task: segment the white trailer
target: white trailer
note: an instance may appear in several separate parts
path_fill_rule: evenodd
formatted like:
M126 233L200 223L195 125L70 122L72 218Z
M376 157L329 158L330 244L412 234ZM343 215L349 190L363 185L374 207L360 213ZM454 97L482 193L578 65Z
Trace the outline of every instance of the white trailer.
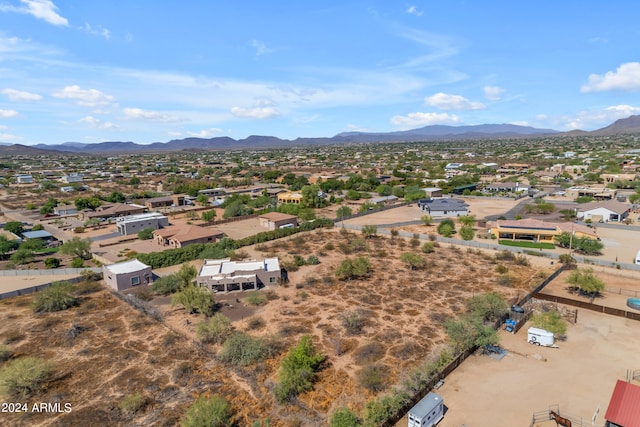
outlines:
M532 344L540 346L540 345L550 347L554 345L554 337L553 333L543 329L531 327L528 330L528 343Z
M640 250L639 250L636 255L635 257L634 264L640 264Z
M436 393L430 392L408 412L408 427L433 427L444 417L444 406L442 396Z

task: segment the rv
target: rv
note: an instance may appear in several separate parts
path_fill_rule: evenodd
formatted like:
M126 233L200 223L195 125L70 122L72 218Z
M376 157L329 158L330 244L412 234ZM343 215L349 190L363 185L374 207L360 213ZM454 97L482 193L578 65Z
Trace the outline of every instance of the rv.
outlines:
M408 413L408 427L433 427L444 417L444 406L442 396L436 393L430 392L413 407L412 407Z
M550 347L554 345L554 337L553 333L543 329L531 327L528 330L528 341L530 344L546 346Z

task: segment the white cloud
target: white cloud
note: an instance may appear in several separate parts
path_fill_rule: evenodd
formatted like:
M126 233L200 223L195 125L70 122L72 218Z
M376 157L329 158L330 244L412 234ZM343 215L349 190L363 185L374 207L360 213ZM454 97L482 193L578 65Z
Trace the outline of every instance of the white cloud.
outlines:
M493 101L497 101L501 99L502 95L505 91L506 90L497 86L485 86L484 89L485 99Z
M12 141L22 139L21 137L14 135L6 133L0 133L0 140L5 141Z
M447 111L452 110L456 111L475 110L484 109L485 105L478 102L472 102L461 96L446 94L441 92L429 97L425 98L426 105L432 106Z
M18 112L14 110L10 110L0 109L0 118L9 118L16 117L20 114Z
M12 12L32 15L34 18L41 19L53 25L60 26L68 26L68 20L59 14L57 6L50 0L20 0L24 6L0 5L0 11L5 12Z
M216 128L210 128L208 129L204 129L198 132L187 132L188 135L193 137L204 138L210 138L216 136L222 135L223 131L222 129Z
M460 123L461 121L459 117L455 115L451 115L447 113L436 113L414 112L415 113L410 113L405 116L395 116L391 118L391 123L403 129L410 129L422 126L437 124L451 124Z
M607 126L619 119L626 118L632 115L636 115L640 114L640 107L628 105L613 105L600 110L584 110L570 115L554 116L539 115L535 118L541 122L536 124L537 127L549 127L555 129L567 131L577 129L586 130L588 131L602 128Z
M95 28L90 25L89 23L85 23L84 27L79 27L83 30L88 33L93 35L102 37L106 39L106 40L110 40L111 34L109 30L99 25Z
M0 131L8 130L9 128L8 126L4 125L0 125Z
M116 129L117 127L116 125L111 122L103 122L99 119L92 116L87 116L79 120L80 123L84 123L88 125L93 128L100 129Z
M82 89L76 85L71 86L67 86L61 90L52 93L52 96L61 99L70 99L74 101L79 105L87 107L94 107L110 105L114 102L114 97L103 93L95 89Z
M267 99L255 100L252 108L234 107L231 108L231 113L235 116L240 118L257 119L266 119L281 116L280 112L275 108L273 106L273 102Z
M594 92L599 92L616 90L631 91L640 90L640 62L631 62L620 65L615 71L608 71L605 75L591 74L588 79L588 83L581 87L581 92L585 93Z
M149 110L145 110L138 108L125 108L122 110L127 120L142 120L164 122L174 122L181 120L177 117L169 114L156 111Z
M16 102L33 101L37 101L42 99L42 96L40 95L24 91L21 91L9 88L4 88L1 93L5 95L12 101Z
M423 11L418 9L415 5L411 5L407 8L406 13L411 14L417 16L421 16L423 15Z
M256 50L256 56L259 56L273 52L272 51L272 49L268 48L266 44L262 41L255 39L251 42L252 47Z

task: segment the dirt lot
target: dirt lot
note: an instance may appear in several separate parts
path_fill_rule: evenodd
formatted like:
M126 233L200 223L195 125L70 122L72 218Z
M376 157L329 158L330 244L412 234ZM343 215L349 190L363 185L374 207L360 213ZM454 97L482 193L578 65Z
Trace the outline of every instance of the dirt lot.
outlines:
M262 364L244 369L228 369L213 356L220 348L212 345L202 356L198 347L193 347L197 317L170 305L167 298L154 302L164 311L165 323L159 324L145 318L104 291L95 293L78 307L56 314L35 317L29 310L27 296L9 300L0 312L0 342L9 342L19 355L39 355L58 362L65 375L35 398L50 402L59 395L75 405L71 416L11 418L12 425L50 425L79 423L94 412L96 421L116 425L166 425L180 416L193 398L207 389L229 397L239 425L249 425L258 418L270 417L273 426L324 425L327 414L345 404L359 413L374 394L360 385L356 375L362 367L373 362L382 364L387 371L385 385L390 386L399 381L406 371L444 343L443 322L462 311L465 298L493 289L511 300L542 280L533 268L507 263L514 280L511 287L498 285L494 271L496 263L491 255L446 246L424 255L429 268L412 271L398 260L400 253L414 250L407 239L376 238L364 241L360 234L337 230L322 230L247 249L249 255L277 255L286 263L296 254L306 257L316 253L322 264L302 267L290 273L290 284L263 290L272 292L265 304L258 307L249 307L242 292L217 298L237 329L249 331L253 335L276 335L285 346L280 355ZM298 403L286 407L274 404L271 389L277 378L277 367L286 347L296 342L302 334L311 334L317 346L328 357L314 390L300 396ZM374 270L366 280L338 281L333 273L340 260L358 255L369 256ZM138 390L144 391L151 401L146 410L134 416L126 416L116 406L123 397ZM342 324L342 315L354 310L365 320L362 332L356 335L348 335ZM64 340L65 332L74 320L90 329L76 341ZM192 362L192 373L183 385L174 376L183 362ZM178 334L174 344L167 344L167 335ZM86 374L100 372L98 379ZM450 269L454 263L462 268Z
M544 411L551 405L559 405L562 413L590 425L594 411L600 406L600 415L595 425L602 425L603 417L617 379L625 379L627 369L640 369L637 356L640 351L640 342L637 338L640 331L640 322L579 309L577 323L569 326L566 342L558 341L558 349L531 346L526 339L527 324L515 335L501 331L501 346L510 352L501 362L482 355L471 356L445 380L445 384L438 391L449 409L440 425L444 427L475 426L507 427L514 425L528 426L533 412ZM626 297L640 291L640 279L629 277L628 273L610 269L596 274L608 286L603 296L594 303L627 310ZM576 298L567 291L566 277L569 273L563 272L543 290L547 294ZM552 422L534 424L539 427L556 425ZM555 305L566 310L576 310L572 306ZM407 424L406 418L396 426L403 427ZM625 289L626 295L619 295L619 289Z

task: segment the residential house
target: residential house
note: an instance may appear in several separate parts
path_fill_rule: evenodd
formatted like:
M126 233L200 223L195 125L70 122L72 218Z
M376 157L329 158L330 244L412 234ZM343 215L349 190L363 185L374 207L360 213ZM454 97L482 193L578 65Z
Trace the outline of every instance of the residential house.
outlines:
M150 284L153 280L152 268L136 259L132 260L110 265L103 265L103 277L107 285L117 291L122 291L140 285L145 285Z
M419 208L423 211L428 213L432 217L455 217L468 215L469 211L469 205L460 199L450 198L436 198L434 199L420 199L417 203Z
M554 171L548 170L550 171L534 171L533 176L542 182L549 183L554 182L558 179L559 175L558 171Z
M73 205L62 205L54 207L53 212L56 215L62 216L69 215L74 215L78 213L77 208Z
M17 175L16 178L16 182L19 184L29 184L33 183L33 177L32 175L28 175L25 174L21 175Z
M186 204L185 195L171 195L167 196L164 196L152 198L145 200L145 206L149 209L155 209L160 207L177 206L183 206Z
M591 228L581 224L569 223L558 223L541 221L536 219L524 219L520 220L500 220L487 222L488 233L499 239L518 240L524 240L540 242L553 242L555 237L565 233L572 233L575 237L585 238L598 239L596 232Z
M178 248L197 243L212 243L221 239L224 237L224 233L218 230L209 228L192 225L186 226L173 226L162 229L158 229L153 232L153 237L156 243L162 246L167 246L173 248Z
M286 191L288 192L279 193L277 196L278 204L300 204L302 200L303 196L300 192L296 192Z
M565 191L567 196L568 197L575 200L580 197L591 197L596 200L608 200L615 199L617 195L617 190L600 186L575 186L566 189Z
M398 197L394 195L390 195L388 196L382 196L370 199L370 202L373 204L382 206L387 205L392 205L398 201Z
M144 213L116 218L116 224L118 232L123 235L137 234L139 232L145 229L156 229L168 226L169 225L169 221L167 217L159 213L152 212L150 213Z
M600 174L600 178L603 179L603 180L605 184L613 183L617 181L633 181L635 180L637 175L633 173L628 173L624 174Z
M228 258L226 259L208 260L205 259L196 279L198 286L207 288L215 292L227 292L241 290L256 290L267 285L274 285L278 283L282 276L278 258L266 258L261 261L232 261Z
M79 174L75 173L74 173L60 177L60 181L64 183L73 183L82 182L83 180L83 176Z
M60 187L60 191L64 193L71 193L75 191L74 187L70 186L62 186L64 187Z
M620 380L617 381L604 417L606 421L605 427L640 427L640 386Z
M593 202L579 205L577 209L577 217L586 220L590 220L594 222L621 222L625 220L631 211L631 206L628 204L620 202L616 200L610 200L605 202Z
M499 182L497 183L493 183L489 184L484 187L484 191L494 193L500 192L509 193L516 193L528 191L530 187L522 185L518 182Z
M22 232L22 236L24 240L41 240L46 243L55 240L54 236L50 232L43 230L36 230L34 231L26 231Z
M101 206L100 206L94 211L83 211L81 215L83 219L98 218L108 219L144 213L147 207L133 204L106 204Z
M282 228L293 228L297 226L299 221L297 216L293 215L286 214L278 212L270 212L259 216L259 221L261 226L269 230L274 230Z
M442 189L438 187L426 187L422 189L425 192L426 198L431 198L429 199L442 197Z

